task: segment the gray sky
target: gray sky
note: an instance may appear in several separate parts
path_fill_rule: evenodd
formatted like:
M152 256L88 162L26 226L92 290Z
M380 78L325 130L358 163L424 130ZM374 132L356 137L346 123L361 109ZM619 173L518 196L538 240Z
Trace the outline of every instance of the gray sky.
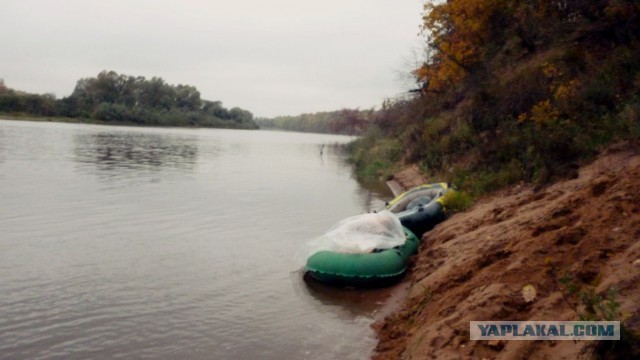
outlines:
M69 96L79 78L96 76L101 70L113 70L121 74L147 77L158 76L171 84L187 84L197 87L203 99L222 101L226 107L239 106L259 116L295 115L305 112L337 110L346 107L364 109L380 105L383 100L406 91L410 85L400 79L399 72L410 72L413 51L420 48L419 28L424 0L182 0L3 0L0 7L0 76L8 87L34 93L53 93L58 97Z

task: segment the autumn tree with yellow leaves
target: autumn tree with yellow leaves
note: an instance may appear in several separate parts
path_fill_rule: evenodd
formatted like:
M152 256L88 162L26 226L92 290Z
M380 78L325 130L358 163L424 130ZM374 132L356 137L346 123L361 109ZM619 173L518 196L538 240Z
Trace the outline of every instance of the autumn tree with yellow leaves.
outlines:
M475 193L483 193L517 181L545 182L555 177L571 174L577 163L612 141L640 138L640 0L447 0L427 2L424 6L422 29L426 50L422 64L412 72L421 87L414 98L383 109L376 114L378 126L372 134L383 144L390 137L405 146L401 162L417 164L427 174L473 188ZM372 147L371 139L362 141Z
M590 1L574 0L555 1L535 0L450 0L437 2L426 2L422 30L432 54L415 73L416 77L424 83L423 89L433 91L441 91L446 88L457 84L471 73L489 65L492 59L499 55L512 55L516 59L536 51L539 44L544 46L554 42L568 42L598 34L612 37L611 40L624 42L637 41L639 1L607 0L594 0Z

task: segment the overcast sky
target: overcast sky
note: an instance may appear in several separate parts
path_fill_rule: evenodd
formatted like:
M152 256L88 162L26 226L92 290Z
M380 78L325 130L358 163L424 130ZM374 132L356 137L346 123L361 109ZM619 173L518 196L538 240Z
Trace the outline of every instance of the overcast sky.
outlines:
M345 107L365 109L380 105L383 100L408 90L411 85L400 74L410 72L415 52L422 46L419 34L423 0L131 0L3 0L0 10L0 76L8 87L34 93L53 93L59 98L69 95L80 77L95 77L101 70L113 70L121 74L148 77L159 76L172 85L187 84L197 87L203 99L222 101L227 108L238 106L260 116L294 115L306 112L338 110Z

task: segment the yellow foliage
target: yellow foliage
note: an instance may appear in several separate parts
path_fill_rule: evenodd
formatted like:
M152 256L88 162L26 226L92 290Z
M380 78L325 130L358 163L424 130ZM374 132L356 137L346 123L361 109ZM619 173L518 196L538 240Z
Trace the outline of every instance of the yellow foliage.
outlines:
M548 81L549 98L538 102L527 112L520 114L516 120L520 123L531 121L538 127L557 124L561 119L566 117L567 111L569 111L571 106L571 99L575 98L576 92L580 85L580 81L577 79L566 80L567 77L561 67L556 64L549 62L545 62L541 68L542 74Z
M576 95L575 94L575 90L579 87L579 80L573 79L567 83L563 83L557 84L553 86L554 94L554 99L557 101L565 101Z
M528 113L521 113L518 117L517 119L518 123L522 123L526 122L529 118L529 117Z
M559 110L552 104L550 100L546 99L537 103L533 107L529 113L523 113L518 116L517 120L520 124L527 121L531 121L538 127L555 124L561 119L561 114Z
M467 67L482 60L483 51L492 34L490 30L492 25L492 19L497 12L504 11L508 2L504 0L451 0L437 4L429 3L425 4L424 22L422 30L429 35L432 41L430 45L437 50L432 59L420 69L415 72L418 78L426 83L429 90L441 90L445 87L462 80L466 75Z
M552 80L560 77L564 74L563 73L555 64L547 62L546 61L543 65L542 70L543 73L547 78Z
M530 114L530 118L537 126L548 124L552 124L557 122L560 117L560 113L558 109L547 99L539 102L532 109Z
M565 101L575 95L575 89L579 87L579 82L576 78L569 81L565 81L564 73L556 64L545 62L542 67L542 71L545 77L551 81L549 88L553 95L554 100L560 102Z

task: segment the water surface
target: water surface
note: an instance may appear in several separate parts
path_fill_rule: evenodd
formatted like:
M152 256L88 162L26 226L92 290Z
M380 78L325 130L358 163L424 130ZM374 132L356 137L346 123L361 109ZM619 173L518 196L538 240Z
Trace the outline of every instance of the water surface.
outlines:
M331 144L348 142L349 137L258 131L108 127L91 125L1 121L0 129L0 358L51 359L119 358L188 359L365 359L376 342L369 326L387 293L336 291L303 283L292 267L294 254L303 242L321 234L340 219L382 207L383 194L372 193L355 182L340 150Z

